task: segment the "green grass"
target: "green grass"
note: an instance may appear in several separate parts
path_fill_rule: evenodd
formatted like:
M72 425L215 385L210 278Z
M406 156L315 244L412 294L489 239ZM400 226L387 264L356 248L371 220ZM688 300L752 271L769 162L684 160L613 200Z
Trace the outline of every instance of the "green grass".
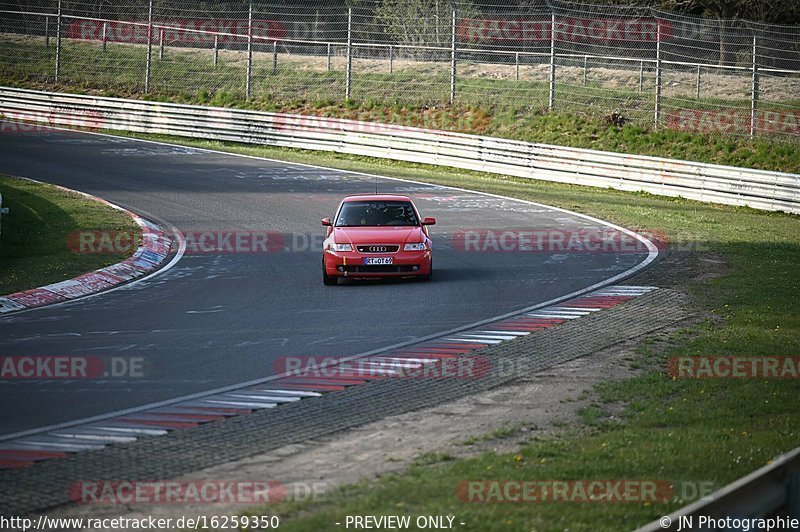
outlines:
M472 436L461 442L462 445L469 446L482 442L491 441L512 437L520 431L523 427L518 425L503 427L486 434Z
M0 237L0 296L64 280L120 261L131 254L80 254L69 251L68 242L69 234L80 229L119 230L132 231L139 235L140 229L128 215L80 195L51 186L11 177L0 175L0 192L3 196L3 206L9 208L9 213L2 218L2 233Z
M557 436L530 440L514 454L487 453L473 459L456 459L440 452L423 456L403 472L335 490L322 501L266 507L253 513L280 514L284 530L325 530L348 514L454 514L472 530L628 530L686 504L681 495L700 488L719 487L763 465L777 455L800 445L800 409L796 408L800 386L796 380L737 380L703 381L671 380L664 371L668 357L687 355L797 355L800 351L800 223L799 217L654 196L549 183L336 154L316 153L184 140L184 144L462 187L541 202L582 212L631 227L665 230L672 241L704 251L693 258L696 262L710 253L727 261L726 273L717 279L687 283L698 308L708 313L709 319L671 335L664 350L653 349L652 341L643 343L631 365L645 370L640 376L597 386L598 399L582 412L583 427L566 429ZM461 480L539 480L588 479L632 479L663 480L677 485L675 499L667 503L558 503L494 504L464 503L456 497L456 488ZM473 443L495 435L475 436Z
M209 51L169 50L163 62L154 54L150 94L143 94L145 47L110 43L105 54L96 43L64 41L60 83L53 84L54 47L44 48L41 39L0 38L0 84L60 91L269 111L300 113L383 122L473 133L536 142L628 153L695 160L703 162L800 173L800 139L765 137L750 140L741 136L693 133L651 128L653 95L636 90L557 83L556 112L547 112L548 84L542 81L458 77L456 104L449 105L449 77L445 69L423 63L401 68L393 74L354 70L352 100L343 101L345 74L338 62L333 71L308 70L302 60L281 58L277 72L272 74L271 55L258 55L254 66L252 99L244 99L244 53L224 51L219 64L214 68ZM750 101L713 98L678 98L665 96L662 101L665 117L672 109L735 109L749 113ZM778 102L764 101L759 104L762 111L800 108L800 99L790 94ZM629 120L622 128L610 123L607 117L616 110Z

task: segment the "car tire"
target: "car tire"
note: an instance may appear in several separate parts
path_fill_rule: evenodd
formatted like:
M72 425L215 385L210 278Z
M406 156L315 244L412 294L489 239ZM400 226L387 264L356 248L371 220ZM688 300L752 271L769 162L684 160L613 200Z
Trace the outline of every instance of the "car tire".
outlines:
M323 259L322 267L322 271L323 285L330 286L338 284L338 279L333 276L328 276L326 270L325 265Z
M432 260L431 262L429 274L426 275L421 278L422 281L426 282L431 280L433 272L432 264Z

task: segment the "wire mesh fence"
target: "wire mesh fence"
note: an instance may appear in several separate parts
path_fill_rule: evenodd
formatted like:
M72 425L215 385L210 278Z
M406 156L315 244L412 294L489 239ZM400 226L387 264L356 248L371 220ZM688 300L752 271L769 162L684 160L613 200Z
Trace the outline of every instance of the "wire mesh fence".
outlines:
M291 102L335 102L347 99L396 106L440 106L452 103L499 108L593 112L656 128L800 139L800 27L758 24L746 21L687 17L643 7L578 4L561 0L354 0L351 4L312 0L300 6L251 0L207 0L199 4L169 0L0 0L0 76L7 81L68 85L116 90L124 94L147 92L224 103L226 99L245 98Z

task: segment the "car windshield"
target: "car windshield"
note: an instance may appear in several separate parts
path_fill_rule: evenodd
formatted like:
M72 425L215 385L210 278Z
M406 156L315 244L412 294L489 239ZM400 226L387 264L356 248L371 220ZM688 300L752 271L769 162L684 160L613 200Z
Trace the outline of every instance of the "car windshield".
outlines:
M335 223L335 227L380 226L412 226L419 225L417 218L411 203L407 201L350 201L343 204Z

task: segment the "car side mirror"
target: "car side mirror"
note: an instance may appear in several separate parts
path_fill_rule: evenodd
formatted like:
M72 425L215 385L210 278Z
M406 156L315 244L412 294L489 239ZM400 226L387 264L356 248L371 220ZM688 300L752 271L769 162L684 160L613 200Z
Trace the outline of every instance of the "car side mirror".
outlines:
M330 218L328 217L324 217L326 218L322 218L321 223L324 226L328 226L328 227L332 226L332 223Z
M428 225L435 225L436 223L436 219L432 217L425 217L422 224L427 226Z

